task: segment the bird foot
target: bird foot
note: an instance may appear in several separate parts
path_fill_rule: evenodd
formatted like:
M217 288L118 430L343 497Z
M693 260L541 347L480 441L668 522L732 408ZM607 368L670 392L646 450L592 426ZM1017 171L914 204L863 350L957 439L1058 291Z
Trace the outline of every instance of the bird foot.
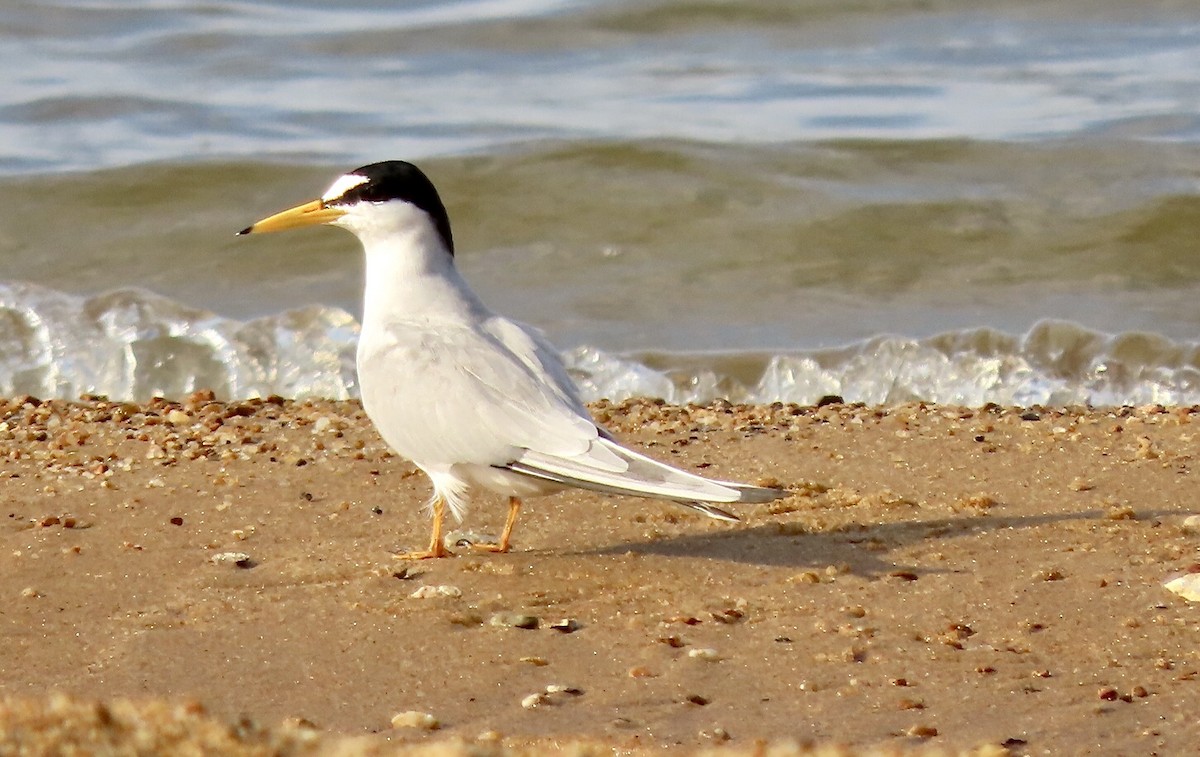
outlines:
M394 554L395 559L412 560L420 560L441 558L454 555L445 546L443 539L443 531L446 505L444 499L436 495L432 502L433 515L432 532L429 545L425 550Z
M464 547L479 552L505 553L509 552L509 544L502 534L500 537L484 533L469 531L453 531L446 536L443 541L444 545L451 548Z
M508 553L511 547L506 543L469 543L470 548L476 551L496 553Z

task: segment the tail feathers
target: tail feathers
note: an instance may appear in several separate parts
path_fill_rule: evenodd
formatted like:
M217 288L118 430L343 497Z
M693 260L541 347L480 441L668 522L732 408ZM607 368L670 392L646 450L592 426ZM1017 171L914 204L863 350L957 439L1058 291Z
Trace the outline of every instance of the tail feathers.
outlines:
M571 487L615 495L636 496L669 500L675 503L704 514L709 517L730 522L736 522L740 520L737 516L709 503L650 493L643 488L637 488L605 484L595 481L573 477L533 467L518 461L501 467L535 478Z
M737 521L737 517L712 503L764 503L786 495L784 491L731 482L710 480L664 464L627 449L608 439L601 439L595 443L603 448L604 458L609 461L614 454L628 464L625 471L614 471L608 464L602 467L589 464L588 456L563 458L528 450L518 459L503 467L531 477L564 485L611 494L637 496L670 500L720 520Z
M739 503L759 504L773 501L788 496L786 489L762 487L744 484L725 482L720 482L725 485L736 489L740 493Z
M734 502L752 504L758 504L772 501L788 495L786 490L778 488L770 488L723 480L705 478L673 467L623 447L613 440L607 440L600 442L608 449L630 462L630 474L657 475L669 476L673 482L686 481L693 485L699 484L705 487L718 487L724 490L723 496L728 497L731 490L735 496L720 499L696 493L691 494L687 499L711 502Z
M611 441L600 439L592 444L597 448L578 456L563 457L527 449L513 462L526 469L529 474L583 488L593 488L610 493L676 500L696 500L715 503L738 502L741 495L736 488L698 476L658 462L627 449ZM620 468L607 464L614 456L621 463Z
M719 482L734 489L741 495L737 502L751 504L759 504L769 502L787 496L787 491L782 489L768 488L728 482ZM673 500L678 504L700 512L712 518L730 522L737 522L741 520L735 515L708 503L693 501Z
M615 481L611 482L602 480L592 476L587 477L571 475L560 470L554 470L540 466L536 466L524 461L515 461L502 467L524 475L570 487L579 488L608 494L679 500L685 495L663 491L659 491L657 487L638 486Z
M712 518L728 522L738 522L741 520L737 516L713 505L705 503L690 501L674 501L678 504L701 513Z

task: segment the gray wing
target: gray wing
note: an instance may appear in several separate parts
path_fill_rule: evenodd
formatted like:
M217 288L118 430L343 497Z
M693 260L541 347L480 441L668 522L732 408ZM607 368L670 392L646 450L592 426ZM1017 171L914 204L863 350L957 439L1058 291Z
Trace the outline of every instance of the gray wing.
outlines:
M784 491L730 482L707 479L664 464L621 446L605 429L598 428L599 437L592 440L586 453L569 456L549 454L535 446L527 447L521 455L504 467L540 479L606 493L668 499L693 508L718 519L737 520L736 516L706 503L767 502L785 495ZM586 417L587 413L574 384L553 347L536 331L497 317L490 322L492 331L534 372L547 377L561 397Z
M552 457L572 458L590 455L597 466L620 467L620 460L602 450L591 451L600 432L582 405L560 361L544 343L513 322L496 318L474 325L412 322L389 330L387 342L373 345L360 356L359 364L364 406L383 436L396 451L426 468L464 463L504 465L531 448Z

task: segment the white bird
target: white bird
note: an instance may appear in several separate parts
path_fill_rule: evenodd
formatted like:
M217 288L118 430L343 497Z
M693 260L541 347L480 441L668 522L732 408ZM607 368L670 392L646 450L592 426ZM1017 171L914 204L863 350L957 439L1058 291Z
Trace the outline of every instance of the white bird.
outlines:
M356 235L365 250L365 289L357 365L363 407L388 445L431 478L433 535L427 549L400 556L417 559L450 555L443 543L446 508L461 522L470 488L482 488L508 497L509 514L498 544L477 546L506 553L522 499L573 487L601 492L671 500L723 521L738 519L715 504L770 501L785 494L780 490L707 479L660 463L622 446L590 417L555 349L538 331L490 311L456 269L449 217L433 184L415 165L397 160L363 166L338 178L320 198L261 220L238 233L251 234L319 224L343 227Z

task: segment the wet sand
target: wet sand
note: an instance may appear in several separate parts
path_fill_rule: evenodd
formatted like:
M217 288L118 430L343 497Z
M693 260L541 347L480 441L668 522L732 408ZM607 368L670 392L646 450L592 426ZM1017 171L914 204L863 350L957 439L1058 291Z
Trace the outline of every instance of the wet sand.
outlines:
M388 453L356 403L259 401L224 405L199 394L182 404L0 400L0 670L0 751L100 744L200 745L227 753L386 752L401 744L459 753L479 746L532 752L572 743L578 751L777 747L780 754L831 744L904 753L926 749L1022 754L1186 752L1200 742L1200 608L1162 587L1169 576L1200 570L1200 537L1183 520L1199 511L1200 409L1158 407L1118 410L714 406L684 409L643 401L592 406L597 418L647 454L715 477L786 486L792 496L769 506L740 506L741 524L723 524L670 504L571 492L526 503L508 555L481 554L464 547L451 559L405 564L392 553L425 546L427 482L408 462ZM504 521L503 502L481 494L464 529L495 535Z

